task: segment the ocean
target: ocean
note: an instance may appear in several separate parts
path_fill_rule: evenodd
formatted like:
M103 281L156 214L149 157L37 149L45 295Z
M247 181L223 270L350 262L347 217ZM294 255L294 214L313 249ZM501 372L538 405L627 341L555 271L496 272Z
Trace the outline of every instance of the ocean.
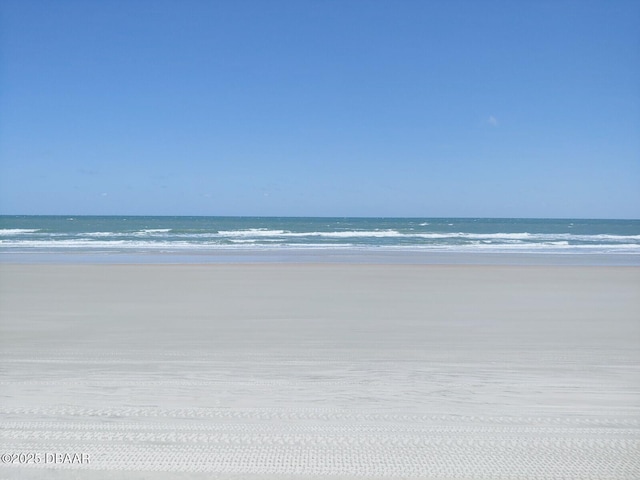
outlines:
M620 255L640 261L640 220L530 219L463 218L328 218L256 217L150 216L0 216L0 258L13 261L35 255L42 258L67 254L82 254L94 257L120 255L143 257L147 255L194 255L199 258L257 253L295 255L302 252L317 254L347 252L356 254L407 253L515 254Z

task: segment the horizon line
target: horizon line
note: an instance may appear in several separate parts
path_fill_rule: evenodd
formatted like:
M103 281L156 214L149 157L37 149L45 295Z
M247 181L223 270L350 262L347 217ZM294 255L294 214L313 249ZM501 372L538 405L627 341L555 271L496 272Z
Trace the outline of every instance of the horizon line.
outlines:
M333 219L337 218L348 219L449 219L472 220L605 220L640 221L640 218L590 217L534 217L530 216L520 217L513 217L499 216L495 217L485 216L386 216L364 215L314 215L310 216L296 215L205 215L181 214L177 215L165 214L75 214L71 213L67 214L12 214L0 213L0 217L141 217L190 217L213 218L280 218L301 219L305 218L310 219Z

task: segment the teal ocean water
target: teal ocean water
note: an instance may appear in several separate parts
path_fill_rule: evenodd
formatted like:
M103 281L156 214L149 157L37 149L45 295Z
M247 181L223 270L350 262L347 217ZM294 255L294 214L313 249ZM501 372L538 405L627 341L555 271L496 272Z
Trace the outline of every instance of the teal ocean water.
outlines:
M441 218L324 218L119 216L0 216L0 254L87 253L91 254L136 253L203 253L257 251L287 252L297 250L318 251L326 250L445 252L601 254L640 254L640 220Z

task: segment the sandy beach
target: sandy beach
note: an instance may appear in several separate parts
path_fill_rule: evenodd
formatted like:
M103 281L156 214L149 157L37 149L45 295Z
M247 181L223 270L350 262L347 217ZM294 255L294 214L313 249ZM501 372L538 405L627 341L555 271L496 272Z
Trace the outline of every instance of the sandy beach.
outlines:
M640 273L639 267L317 264L119 265L0 265L0 429L3 458L0 478L180 479L357 478L490 479L501 478L640 479Z

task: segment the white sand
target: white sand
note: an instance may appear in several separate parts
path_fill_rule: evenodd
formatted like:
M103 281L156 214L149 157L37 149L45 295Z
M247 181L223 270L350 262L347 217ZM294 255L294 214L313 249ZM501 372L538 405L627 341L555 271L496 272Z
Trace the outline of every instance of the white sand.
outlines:
M264 265L0 265L0 376L1 453L86 453L89 464L7 465L0 467L0 478L183 479L351 478L503 478L640 479L640 267L554 267L387 265Z

